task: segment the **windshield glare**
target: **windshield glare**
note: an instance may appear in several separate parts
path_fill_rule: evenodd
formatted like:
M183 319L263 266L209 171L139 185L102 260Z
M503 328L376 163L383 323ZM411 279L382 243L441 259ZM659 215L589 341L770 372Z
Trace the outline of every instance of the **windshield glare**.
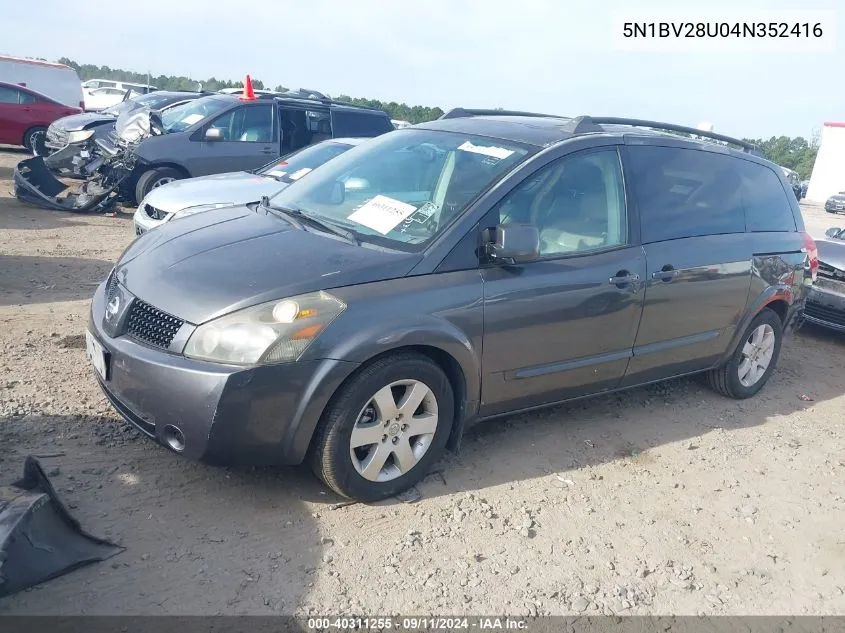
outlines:
M365 241L372 241L403 250L419 250L461 213L477 195L525 159L529 152L524 146L500 140L464 134L429 130L405 129L384 134L325 164L310 176L286 188L271 199L271 205L314 214L354 231Z
M228 100L210 97L197 99L183 105L172 108L164 112L161 117L164 130L169 133L182 131L229 107L232 103Z
M146 107L154 110L166 102L170 97L152 93L140 94L130 98L106 109L103 112L117 116L124 112L132 110L141 107Z
M325 141L298 151L287 156L275 160L261 168L255 173L273 177L284 182L294 182L314 169L348 150L354 146L334 141Z

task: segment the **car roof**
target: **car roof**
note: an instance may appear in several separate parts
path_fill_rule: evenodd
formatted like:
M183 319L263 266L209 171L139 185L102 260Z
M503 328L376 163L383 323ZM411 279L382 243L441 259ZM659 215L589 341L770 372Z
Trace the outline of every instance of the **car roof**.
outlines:
M46 100L50 101L54 103L59 103L53 98L28 86L24 86L19 84L8 82L0 81L0 86L6 87L23 91L40 97Z
M475 115L470 111L464 111L452 117L451 112L436 120L414 126L418 128L472 134L540 147L547 147L569 139L588 134L600 134L621 137L668 140L693 148L727 152L768 164L769 162L761 157L755 147L744 141L702 130L659 122L609 117L568 117L527 113L491 114L485 110L483 114ZM708 137L708 140L670 133L678 130L699 137ZM728 142L742 149L735 149L723 143Z

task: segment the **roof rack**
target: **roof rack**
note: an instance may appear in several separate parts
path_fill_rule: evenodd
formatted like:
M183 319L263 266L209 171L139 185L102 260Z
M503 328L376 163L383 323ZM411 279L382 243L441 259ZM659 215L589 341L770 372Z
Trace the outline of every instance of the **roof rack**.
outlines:
M759 148L753 144L731 137L690 127L667 123L645 120L614 117L602 117L580 116L568 121L563 127L564 131L575 134L605 131L598 125L618 125L649 128L659 130L687 133L695 136L704 137L734 145L742 148L744 152L759 155Z
M445 113L438 118L440 120L444 119L463 118L478 116L518 116L533 117L556 118L566 118L559 115L555 115L518 111L498 109L472 109L471 108L454 108Z

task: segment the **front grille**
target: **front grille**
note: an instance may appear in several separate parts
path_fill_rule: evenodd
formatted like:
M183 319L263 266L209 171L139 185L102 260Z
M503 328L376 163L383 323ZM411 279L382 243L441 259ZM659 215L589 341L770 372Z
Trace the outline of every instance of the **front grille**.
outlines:
M804 313L807 317L811 317L833 324L841 326L845 326L845 311L843 311L816 303L806 302Z
M144 210L147 216L155 220L162 220L166 218L167 213L164 211L152 206L153 205L145 204L145 208Z
M127 335L139 341L157 347L165 349L169 347L178 330L182 327L184 321L166 313L137 298L133 303L127 321Z
M824 277L841 281L845 281L845 272L839 270L830 265L820 261L819 264L818 275Z

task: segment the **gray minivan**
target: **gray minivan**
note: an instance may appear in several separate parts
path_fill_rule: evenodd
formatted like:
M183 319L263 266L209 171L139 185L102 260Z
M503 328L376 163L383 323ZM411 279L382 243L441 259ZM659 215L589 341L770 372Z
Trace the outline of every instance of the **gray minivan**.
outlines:
M750 398L764 386L775 367L784 335L796 324L818 266L817 253L782 171L739 140L678 126L626 119L489 114L459 109L438 120L378 137L324 164L267 201L189 216L141 236L124 252L93 298L86 341L97 380L116 410L140 431L183 456L215 462L293 464L308 460L319 477L337 493L364 501L392 496L420 480L446 447L457 448L466 423L703 371L718 392L733 398ZM664 133L661 129L709 137L706 142Z
M339 137L374 137L394 129L388 114L381 110L325 99L281 96L268 94L248 100L234 95L216 94L201 98L163 113L161 118L163 134L152 135L141 141L137 148L137 161L133 176L125 186L134 193L134 202L140 202L153 189L174 180L229 172L254 170L277 158L327 139Z

